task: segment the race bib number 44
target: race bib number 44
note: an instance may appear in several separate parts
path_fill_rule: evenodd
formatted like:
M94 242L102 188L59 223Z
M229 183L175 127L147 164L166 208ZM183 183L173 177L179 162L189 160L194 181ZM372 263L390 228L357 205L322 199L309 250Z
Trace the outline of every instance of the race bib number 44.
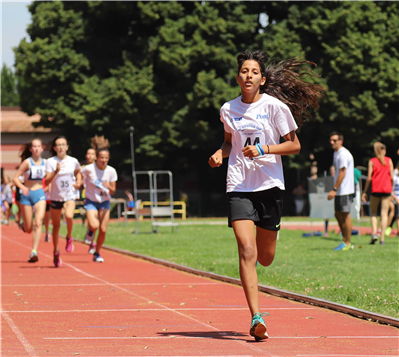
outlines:
M41 179L45 176L45 172L42 166L32 166L31 169L31 178L34 179Z

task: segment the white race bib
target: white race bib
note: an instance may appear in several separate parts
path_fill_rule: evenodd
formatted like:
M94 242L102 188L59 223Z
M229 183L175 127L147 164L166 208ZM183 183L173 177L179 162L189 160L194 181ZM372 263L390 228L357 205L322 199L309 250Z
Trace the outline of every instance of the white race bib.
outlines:
M43 165L37 166L33 165L32 167L31 165L31 179L42 179L45 175L45 170Z

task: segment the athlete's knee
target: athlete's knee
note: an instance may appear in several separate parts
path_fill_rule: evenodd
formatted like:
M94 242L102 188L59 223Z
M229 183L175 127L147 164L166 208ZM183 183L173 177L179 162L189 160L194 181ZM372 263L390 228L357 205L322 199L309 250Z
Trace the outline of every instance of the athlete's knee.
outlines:
M274 260L274 255L266 254L262 254L264 255L258 255L258 261L261 265L266 267L271 265Z
M31 233L33 231L33 227L34 226L30 225L25 224L24 227L25 234L26 233Z
M65 219L69 221L72 221L74 217L74 213L68 213L66 214L65 215Z
M246 261L256 260L256 248L250 245L246 245L241 247L239 252L240 254L241 259L245 260Z

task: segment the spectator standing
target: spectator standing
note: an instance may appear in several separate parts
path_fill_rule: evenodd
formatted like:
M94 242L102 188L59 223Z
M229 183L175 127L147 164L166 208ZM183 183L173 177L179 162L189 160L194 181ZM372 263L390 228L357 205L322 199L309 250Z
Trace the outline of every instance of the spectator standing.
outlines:
M364 189L362 196L362 201L367 202L367 191L371 182L370 208L371 214L372 236L370 244L374 244L378 240L377 231L377 213L379 204L381 204L381 233L380 244L385 245L385 231L387 227L389 206L391 200L394 172L392 160L388 157L386 157L386 146L379 142L373 144L376 157L369 160L368 167L368 174Z
M346 251L353 248L351 244L352 225L350 213L353 196L355 192L354 167L354 162L353 157L349 150L343 147L343 134L338 132L332 132L330 135L330 145L334 151L333 162L335 169L334 185L332 190L328 193L328 200L334 199L335 216L338 222L343 238L343 242L333 250L339 250Z

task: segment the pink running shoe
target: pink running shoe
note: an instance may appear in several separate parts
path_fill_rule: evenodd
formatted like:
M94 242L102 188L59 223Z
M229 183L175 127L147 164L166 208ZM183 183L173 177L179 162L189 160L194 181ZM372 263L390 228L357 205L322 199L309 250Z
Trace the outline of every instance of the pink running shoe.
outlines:
M72 244L73 238L71 237L67 237L66 240L66 246L65 251L69 253L74 251L74 245Z
M62 261L60 257L60 251L57 252L59 253L55 253L54 256L53 262L54 262L55 267L60 267L62 265Z

